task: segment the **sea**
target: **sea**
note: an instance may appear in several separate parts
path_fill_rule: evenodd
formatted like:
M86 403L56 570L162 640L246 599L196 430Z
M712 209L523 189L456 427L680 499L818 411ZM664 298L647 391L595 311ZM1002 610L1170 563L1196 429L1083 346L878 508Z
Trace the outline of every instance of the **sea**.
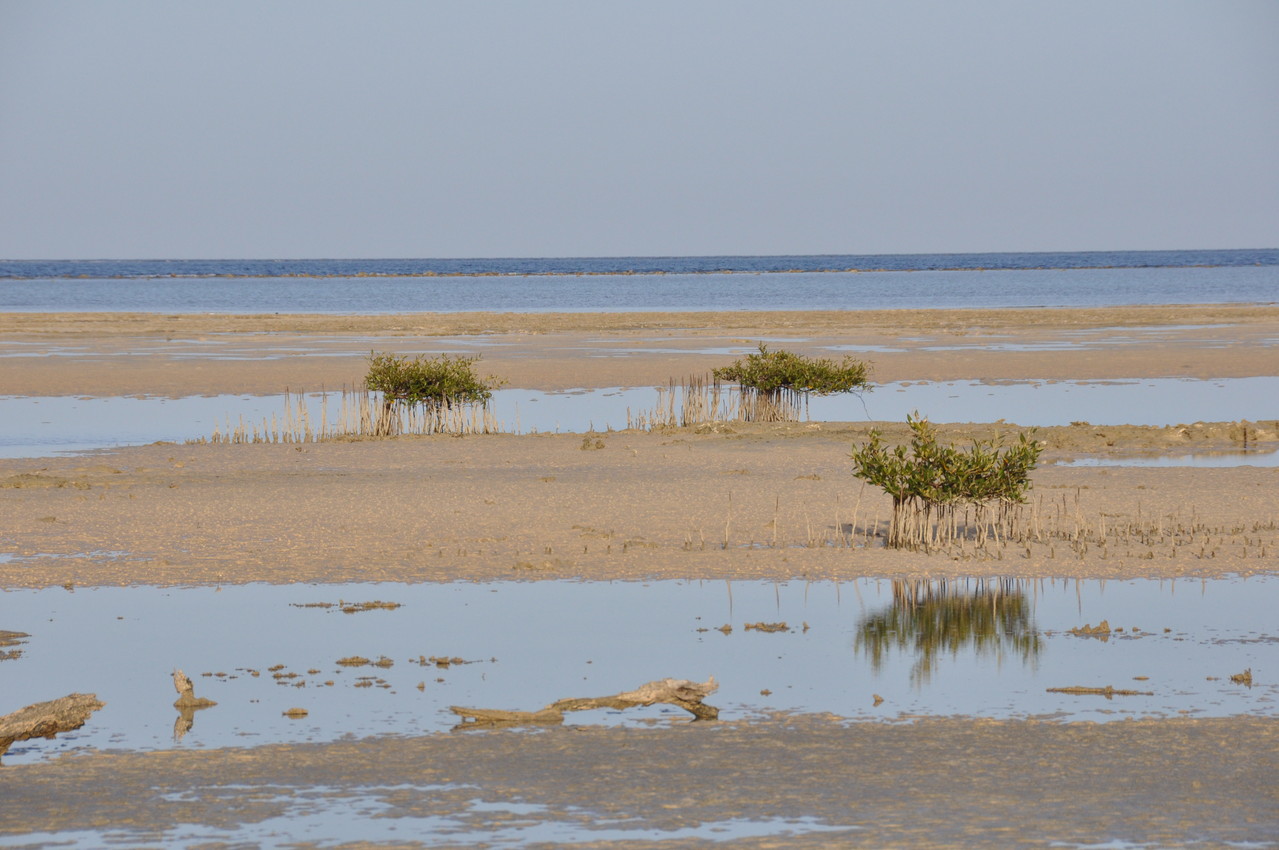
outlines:
M0 312L317 313L358 315L418 312L610 312L738 310L859 310L953 308L1099 307L1129 305L1272 303L1279 301L1279 249L1100 252L481 259L0 260Z

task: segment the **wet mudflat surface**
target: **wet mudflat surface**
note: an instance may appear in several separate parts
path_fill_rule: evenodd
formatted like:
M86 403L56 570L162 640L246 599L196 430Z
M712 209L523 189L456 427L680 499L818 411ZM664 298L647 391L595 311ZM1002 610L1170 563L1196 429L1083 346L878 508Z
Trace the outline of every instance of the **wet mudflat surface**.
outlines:
M884 384L863 395L811 399L803 415L808 420L841 422L900 421L916 410L938 423L1007 421L1025 427L1066 425L1076 422L1162 426L1200 421L1279 420L1279 378L1260 377L1207 380L1156 378L1125 381L907 382ZM282 396L219 395L172 398L146 397L0 397L0 457L31 457L161 441L183 442L227 433L242 424L265 431L282 428L286 418L296 413ZM659 402L658 392L651 387L611 388L546 392L523 389L498 389L490 406L502 431L514 433L574 433L625 429L634 417L651 411ZM342 402L340 393L305 395L311 426L338 421ZM1274 465L1277 459L1265 453L1253 453L1245 465Z
M518 731L366 739L257 748L102 754L6 768L14 781L0 813L0 846L237 846L272 847L393 846L608 847L719 846L771 848L1017 846L1042 847L1266 847L1274 842L1275 730L1264 717L1084 724L929 719L910 724L843 723L807 716L780 720L645 727L554 727L532 735Z
M348 736L444 733L458 721L448 706L534 710L564 697L606 696L663 677L719 680L721 689L709 699L727 720L752 720L776 713L828 713L845 719L902 722L929 716L1103 720L1144 717L1274 715L1279 697L1279 639L1272 602L1279 579L1256 577L1207 581L978 581L728 582L262 585L209 588L60 588L0 593L0 627L14 634L0 663L0 713L73 692L94 692L107 704L83 729L48 740L14 744L5 764L38 762L54 754L95 749L189 749L340 740ZM691 715L670 706L568 715L570 725L684 724ZM184 719L173 707L175 667L192 677L197 695L219 703ZM1113 694L1049 689L1115 689Z

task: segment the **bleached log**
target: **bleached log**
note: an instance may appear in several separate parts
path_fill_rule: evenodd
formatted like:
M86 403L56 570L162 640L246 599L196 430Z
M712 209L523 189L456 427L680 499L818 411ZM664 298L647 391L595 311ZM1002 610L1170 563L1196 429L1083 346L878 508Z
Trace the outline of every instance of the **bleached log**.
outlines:
M467 708L452 706L451 711L464 719L458 728L481 726L509 726L535 724L562 724L565 712L608 708L622 710L661 703L674 705L692 713L697 720L713 720L718 718L718 709L702 701L719 687L713 676L703 683L668 678L647 683L636 689L611 696L561 699L537 711Z
M61 698L31 705L0 718L0 755L4 754L14 742L36 738L53 738L57 733L69 731L82 727L94 711L104 707L104 703L98 700L94 694L73 694Z

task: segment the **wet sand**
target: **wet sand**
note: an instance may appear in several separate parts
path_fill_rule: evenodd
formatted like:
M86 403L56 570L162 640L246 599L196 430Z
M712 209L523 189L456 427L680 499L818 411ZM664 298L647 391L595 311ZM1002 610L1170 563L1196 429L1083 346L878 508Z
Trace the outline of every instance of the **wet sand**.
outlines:
M1105 551L1080 556L1061 537L1014 550L927 555L863 546L866 529L887 526L889 499L852 478L848 454L870 425L809 424L578 435L431 437L294 445L200 446L157 445L75 458L0 462L0 503L7 517L7 549L17 557L0 565L0 583L12 587L146 583L168 585L221 583L540 579L750 578L1003 575L1096 577L1218 575L1274 571L1279 565L1279 500L1276 468L1180 469L1063 468L1047 464L1034 474L1034 498L1045 528L1119 528L1124 522L1204 528L1161 543L1115 542ZM1052 447L1046 459L1153 446L1230 447L1231 425L1186 430L1200 439L1192 444L1175 429L1058 428L1038 432ZM977 426L943 430L953 440L994 432Z
M1279 306L1206 306L1039 310L558 314L426 314L350 317L314 315L233 316L134 314L0 314L0 361L7 365L0 389L4 395L99 395L280 394L286 389L312 391L359 384L370 350L483 355L479 369L518 387L553 391L577 387L656 386L729 363L734 357L716 349L753 347L762 339L813 356L834 356L828 346L857 346L854 356L871 361L874 381L1051 379L1080 380L1149 377L1242 377L1279 375Z
M1103 546L1073 546L1062 537L996 552L902 553L858 545L857 529L887 522L887 501L851 479L847 454L867 426L805 423L580 435L441 437L301 445L157 445L60 459L0 460L4 550L17 556L0 565L0 587L356 581L939 576L1217 576L1277 572L1279 560L1279 469L1069 469L1046 464L1034 474L1037 516L1059 532L1139 523L1160 533ZM357 799L372 785L413 787L387 793L401 816L449 813L466 823L454 841L505 815L468 810L469 799L545 804L533 823L628 817L627 828L672 829L734 818L812 817L826 825L864 829L739 841L742 846L1028 844L1125 840L1165 845L1279 838L1273 722L1241 718L1076 724L934 719L910 726L844 725L830 718L784 718L760 723L558 730L537 735L504 732L242 750L93 755L1 770L0 835L59 829L166 829L179 822L233 829L285 811L276 794ZM1279 309L1210 307L868 314L730 314L384 317L0 316L5 362L0 394L191 394L333 387L359 378L367 350L483 350L490 371L529 387L647 385L726 363L731 355L687 352L773 337L815 354L822 344L893 348L864 354L881 380L1279 375ZM1241 448L1240 426L1224 423L1197 428L1040 428L1048 462L1082 454ZM1252 424L1253 447L1274 448L1278 425ZM946 429L955 440L1013 429L1004 425ZM218 360L228 352L278 360ZM65 356L36 357L46 347L61 347Z
M288 817L328 811L331 833L350 840L341 847L477 846L484 835L537 827L564 829L565 840L519 846L651 847L724 846L707 827L731 821L810 820L830 830L809 832L801 824L764 838L729 841L739 847L1019 847L1129 842L1140 847L1226 846L1227 842L1275 842L1279 809L1274 780L1279 768L1279 733L1270 719L1174 720L1079 724L931 719L908 725L852 724L815 716L753 723L688 723L644 729L558 728L532 734L512 730L235 750L95 755L0 769L6 804L0 808L0 836L30 830L127 830L138 836L180 835L201 824L208 842L224 831L288 832ZM375 842L340 832L349 812L377 808L387 806L377 824L403 824ZM648 830L665 831L705 829L708 841L640 839ZM638 836L625 842L607 841L596 830L612 829ZM503 811L503 805L530 805L533 811ZM442 831L438 821L414 819L447 818L453 830ZM430 827L441 831L418 843Z

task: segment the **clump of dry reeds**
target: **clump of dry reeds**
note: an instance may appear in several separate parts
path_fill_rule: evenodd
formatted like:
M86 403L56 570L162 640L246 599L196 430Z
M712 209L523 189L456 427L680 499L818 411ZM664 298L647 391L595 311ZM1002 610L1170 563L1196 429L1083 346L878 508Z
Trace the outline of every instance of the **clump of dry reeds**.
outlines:
M673 378L666 388L658 388L658 403L652 410L628 413L628 428L683 427L734 421L751 422L797 422L807 410L809 396L868 391L870 387L868 364L849 357L840 362L807 357L783 350L772 351L762 342L757 351L725 367L714 369L710 375L691 376L678 384Z
M688 376L681 383L672 378L667 387L657 387L657 404L649 410L627 412L627 428L647 430L669 427L689 427L738 421L775 422L799 420L805 409L803 394L786 391L770 396L742 390L740 386L726 386L710 375Z
M380 393L344 387L340 392L320 393L318 399L309 400L305 393L284 392L283 413L257 422L246 422L243 417L215 427L210 438L195 441L219 444L273 443L307 443L331 440L407 435L427 435L440 434L461 435L499 433L503 430L487 405L464 402L444 402L427 406L388 405ZM336 399L336 410L330 407L330 398ZM313 411L313 404L318 404L318 411Z
M342 438L410 435L495 433L502 429L487 407L494 388L502 383L494 377L479 378L473 368L479 357L421 356L414 357L374 352L368 357L369 367L361 389L342 389L339 408L330 421L327 393L320 393L319 423L314 426L306 394L285 392L283 416L257 423L227 422L225 430L216 426L209 443L299 443Z

